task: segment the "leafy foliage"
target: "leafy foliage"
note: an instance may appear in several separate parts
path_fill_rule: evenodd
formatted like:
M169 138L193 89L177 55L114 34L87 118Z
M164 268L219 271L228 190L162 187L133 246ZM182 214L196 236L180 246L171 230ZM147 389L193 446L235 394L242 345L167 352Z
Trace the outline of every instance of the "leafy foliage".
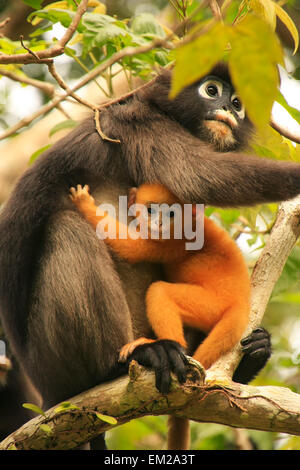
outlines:
M290 105L278 91L279 84L278 65L284 63L284 50L276 33L278 18L285 25L293 41L293 54L297 50L299 42L298 31L291 18L278 2L271 0L225 0L221 12L224 21L216 21L208 7L199 8L198 0L172 1L179 19L183 24L174 34L149 13L144 13L123 19L108 15L104 4L97 0L89 0L89 10L83 15L74 37L64 50L71 64L66 81L79 77L101 64L118 52L126 48L146 45L159 38L168 40L169 47L154 48L145 53L123 58L116 67L109 67L102 75L107 84L107 98L114 96L113 77L122 70L131 88L135 75L147 81L158 67L163 67L175 63L171 97L175 96L184 87L201 78L220 60L227 61L237 90L247 109L249 116L258 127L258 132L253 143L254 152L264 157L300 161L299 145L295 146L267 126L273 102L278 101L296 121L300 122L300 112ZM295 339L295 330L299 335L300 273L300 243L291 254L276 286L263 324L272 332L273 346L276 352L262 374L256 379L256 383L286 385L287 381L299 392L299 358L300 344ZM239 208L227 210L212 207L206 208L206 213L231 233L245 254L251 270L263 247L276 217L277 205L272 204L249 209ZM43 0L22 0L34 10L27 18L35 28L24 45L33 52L43 50L56 43L56 39L49 40L47 34L58 23L67 29L75 16L77 7L75 0L62 0L43 6ZM117 428L110 432L110 447L121 449L138 448L162 448L167 425L165 417L149 417ZM192 424L192 449L222 449L235 448L234 430L212 424L203 426ZM259 449L286 448L300 449L299 437L287 438L277 445L273 434L250 431L249 434ZM0 53L5 54L21 54L25 52L21 42L0 36ZM21 77L30 76L30 70L20 64L12 63L0 66L3 72L11 72ZM74 119L65 119L50 130L50 137L63 130L77 125ZM56 408L57 413L78 409L68 401ZM98 419L116 424L114 418L97 413ZM31 404L22 405L39 414L44 414L41 409ZM34 161L48 145L34 152L30 161ZM45 434L51 433L51 427L42 424ZM191 16L192 25L188 29L186 21ZM45 65L37 64L33 67L42 69Z
M215 24L207 33L198 37L177 50L173 84L171 92L171 97L175 96L182 88L201 78L215 65L222 60L228 61L230 72L235 86L241 98L245 105L250 118L256 126L263 127L268 122L272 106L278 90L279 80L277 64L283 62L283 54L276 35L266 23L254 15L249 15L235 26L230 26L220 23ZM255 83L255 88L251 85Z
M130 20L119 20L114 17L104 14L98 13L98 9L101 4L97 2L97 7L91 12L86 12L83 16L77 29L77 35L72 44L80 42L82 47L79 53L83 60L91 53L95 59L97 63L101 63L123 48L131 46L132 47L143 45L157 37L164 38L166 34L163 28L151 14L144 13L135 17ZM153 50L141 57L137 56L129 61L124 59L124 67L130 66L130 73L137 75L141 75L144 79L152 72L152 68L156 65L163 66L168 63L168 54L166 50L157 51ZM63 26L67 28L70 24L76 12L67 8L66 2L58 2L62 8L47 8L33 12L27 20L34 21L38 18L47 20L50 23L54 24L58 22ZM79 51L74 51L77 56Z

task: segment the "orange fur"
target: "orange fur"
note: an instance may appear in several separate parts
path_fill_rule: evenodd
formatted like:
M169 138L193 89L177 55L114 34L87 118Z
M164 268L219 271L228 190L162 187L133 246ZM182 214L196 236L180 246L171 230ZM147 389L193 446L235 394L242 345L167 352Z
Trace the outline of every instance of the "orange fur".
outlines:
M117 220L116 239L104 240L122 257L133 263L144 261L158 262L164 265L167 281L154 282L149 288L146 295L147 313L151 325L158 339L169 339L179 342L182 346L186 346L182 325L188 325L199 329L208 335L193 355L205 368L209 368L219 357L228 351L239 341L248 322L250 290L250 283L247 267L240 251L227 232L219 227L210 218L205 218L204 227L204 247L198 251L185 251L186 239L131 239L129 227L125 227L127 238L118 239L120 225ZM145 184L136 190L136 202L140 204L157 203L165 203L172 204L178 201L167 189L157 184ZM86 187L82 189L79 185L77 190L71 188L72 200L80 211L95 228L101 219L107 215L100 217L96 215L97 208ZM125 345L121 352L121 359L125 360L137 345L149 342L140 338L132 343Z

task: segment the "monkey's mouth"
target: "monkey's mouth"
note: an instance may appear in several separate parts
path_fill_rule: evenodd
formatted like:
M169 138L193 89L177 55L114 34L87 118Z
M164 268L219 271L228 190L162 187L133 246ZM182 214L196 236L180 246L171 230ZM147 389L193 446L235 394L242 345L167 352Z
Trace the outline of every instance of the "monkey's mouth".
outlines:
M235 118L230 112L223 110L217 110L214 114L210 114L206 117L205 121L212 121L224 124L229 127L229 128L232 132L234 128L236 128L238 124Z
M231 126L232 122L228 120L218 119L210 117L203 121L204 128L203 132L205 139L212 143L217 149L222 151L230 149L234 147L236 140Z

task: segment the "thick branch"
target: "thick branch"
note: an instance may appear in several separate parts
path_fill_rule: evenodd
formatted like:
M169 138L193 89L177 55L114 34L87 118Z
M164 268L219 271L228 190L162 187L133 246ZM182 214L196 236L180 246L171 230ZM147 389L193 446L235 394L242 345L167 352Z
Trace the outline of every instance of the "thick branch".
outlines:
M271 127L275 130L280 134L296 143L300 144L300 124L298 131L293 130L292 132L289 127L278 123L272 116L270 122Z
M166 396L160 395L155 386L154 374L132 363L129 377L127 376L94 388L69 400L75 408L61 412L55 407L47 411L44 416L38 416L5 439L0 445L0 449L71 449L86 442L113 426L96 417L96 412L115 417L118 425L146 415L160 415L173 413L200 422L213 422L233 426L300 435L300 396L283 387L256 387L234 384L228 389L220 387L203 386L203 371L199 366L191 368L187 383L180 386L174 379L171 392Z
M252 290L251 293L251 306L250 321L247 330L243 336L250 334L252 330L260 325L272 292L275 285L281 274L288 257L296 242L300 234L300 195L292 200L284 202L280 205L277 217L269 238L266 243L265 247L254 268L251 279ZM238 344L231 352L225 355L210 368L207 374L207 380L214 380L222 378L226 380L231 378L235 369L241 358L240 346Z

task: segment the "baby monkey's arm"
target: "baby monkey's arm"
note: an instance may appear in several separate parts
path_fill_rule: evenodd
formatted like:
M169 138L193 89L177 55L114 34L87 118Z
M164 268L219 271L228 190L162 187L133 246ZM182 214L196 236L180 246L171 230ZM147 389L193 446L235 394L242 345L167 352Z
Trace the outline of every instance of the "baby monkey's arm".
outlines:
M132 263L145 261L160 262L162 255L162 249L159 245L161 243L154 243L151 239L135 238L131 236L127 225L112 217L106 212L101 215L97 215L97 207L94 198L90 195L88 186L77 185L77 188L70 188L70 198L80 212L93 227L96 231L98 223L105 219L107 226L110 227L116 227L111 238L108 233L105 233L104 241L118 254L123 258Z

